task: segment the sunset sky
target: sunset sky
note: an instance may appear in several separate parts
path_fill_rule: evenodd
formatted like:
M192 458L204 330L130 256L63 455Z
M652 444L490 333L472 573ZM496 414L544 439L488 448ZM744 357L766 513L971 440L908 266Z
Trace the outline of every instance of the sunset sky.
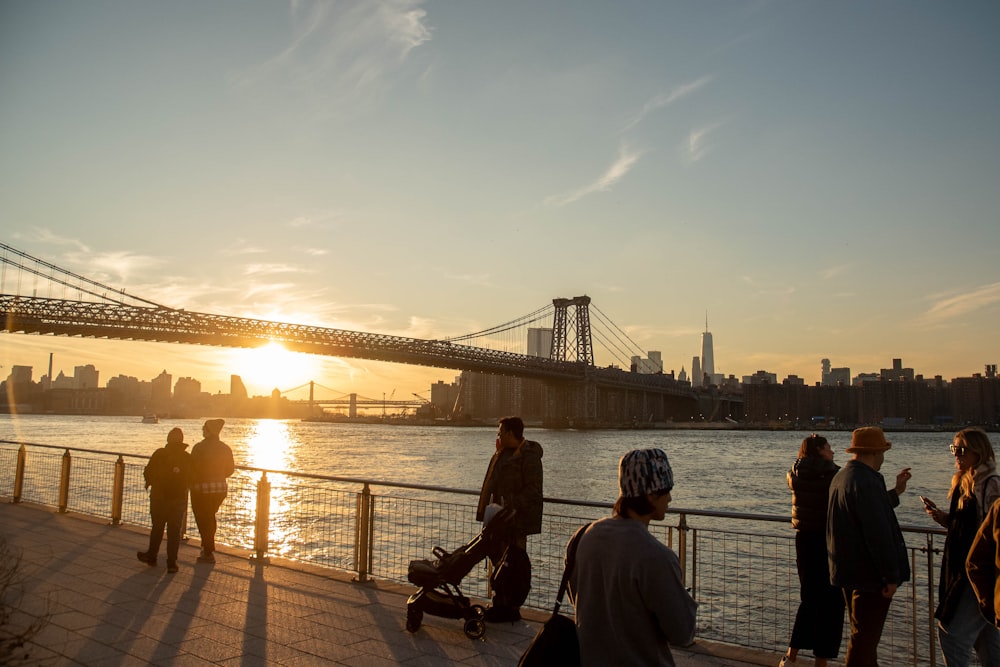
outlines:
M1000 3L735 1L640 2L408 1L371 2L6 0L0 4L0 241L67 269L165 305L199 311L423 338L454 337L515 319L559 298L585 294L644 350L661 350L667 370L690 369L708 313L717 372L742 376L761 370L818 381L822 357L857 374L889 367L895 357L925 376L966 377L1000 361L1000 84ZM0 377L14 364L33 365L37 381L54 351L56 372L93 362L104 381L115 375L197 377L208 392L228 391L230 372L243 375L252 394L316 381L336 391L407 398L456 371L177 345L45 338L17 334L0 337ZM17 292L8 272L2 292Z

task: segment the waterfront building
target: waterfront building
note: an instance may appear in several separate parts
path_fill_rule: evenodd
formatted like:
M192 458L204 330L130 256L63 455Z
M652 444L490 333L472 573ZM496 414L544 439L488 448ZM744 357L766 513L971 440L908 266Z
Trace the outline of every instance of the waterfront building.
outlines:
M74 387L72 388L80 389L99 388L99 371L91 364L83 366L75 366L74 371L73 381Z
M893 365L891 369L880 369L880 379L891 381L906 380L914 381L914 369L910 368L903 368L901 359L893 359Z
M692 360L691 385L694 389L703 386L703 378L700 360L696 355Z
M631 371L636 373L645 374L655 374L663 372L663 368L662 355L660 351L649 351L647 359L636 355L631 357Z

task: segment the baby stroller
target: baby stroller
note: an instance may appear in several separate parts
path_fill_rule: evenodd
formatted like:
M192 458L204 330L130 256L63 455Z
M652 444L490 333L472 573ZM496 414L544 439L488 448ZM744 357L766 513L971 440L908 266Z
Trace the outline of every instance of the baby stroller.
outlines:
M482 531L466 544L451 552L437 546L432 550L435 560L412 560L408 568L408 580L420 588L408 598L406 628L411 634L419 629L425 612L432 615L445 618L464 619L464 632L471 639L479 639L485 634L484 607L478 604L472 605L458 585L469 571L488 556L494 543L507 532L515 511L511 509L502 509L486 525Z

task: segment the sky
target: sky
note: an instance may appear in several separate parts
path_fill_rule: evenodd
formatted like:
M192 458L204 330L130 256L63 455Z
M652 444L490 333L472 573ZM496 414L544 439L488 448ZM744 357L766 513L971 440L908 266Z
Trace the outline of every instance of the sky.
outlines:
M6 0L0 3L0 241L47 261L164 305L191 310L422 338L452 337L507 322L561 298L585 295L641 348L662 351L666 371L690 369L707 321L714 338L716 372L743 377L759 370L819 382L822 358L855 374L891 367L894 357L924 376L966 377L1000 361L1000 220L1000 4L993 2L634 1L600 2L386 0L381 2ZM229 392L229 373L242 374L252 394L317 382L336 392L408 397L458 372L361 361L165 344L68 339L6 334L0 365L32 365L37 380L53 352L56 372L93 362L107 379L120 373L149 380L162 371L200 379L206 392Z

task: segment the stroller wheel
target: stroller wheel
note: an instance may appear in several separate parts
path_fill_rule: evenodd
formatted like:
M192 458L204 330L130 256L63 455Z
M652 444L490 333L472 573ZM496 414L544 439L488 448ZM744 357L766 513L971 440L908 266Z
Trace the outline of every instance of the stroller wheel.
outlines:
M476 619L471 619L466 621L464 625L464 633L471 639L478 639L482 638L486 630L486 626L484 620L478 618Z
M423 615L423 612L419 610L409 608L407 609L406 630L412 633L417 631L421 627Z
M471 611L475 614L475 618L480 619L485 619L485 609L482 605L476 604L471 606Z

